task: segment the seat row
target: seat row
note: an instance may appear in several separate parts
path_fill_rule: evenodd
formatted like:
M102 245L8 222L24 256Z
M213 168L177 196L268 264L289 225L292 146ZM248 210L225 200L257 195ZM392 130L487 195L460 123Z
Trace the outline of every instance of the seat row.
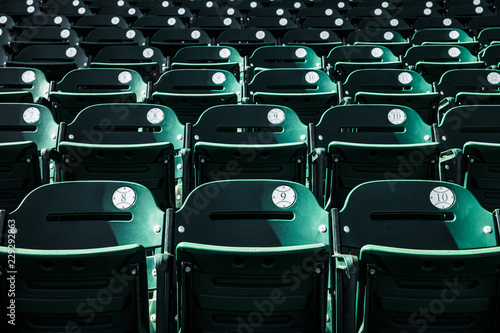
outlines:
M14 212L0 214L2 233L0 240L0 298L5 307L0 308L0 314L9 319L0 321L2 332L36 329L40 332L53 332L54 326L81 332L101 331L157 332L246 331L271 329L275 332L303 331L307 332L410 331L416 327L443 332L498 331L498 271L500 257L498 215L483 209L469 191L455 184L433 181L378 181L362 184L354 189L342 210L324 211L304 185L282 180L230 180L208 183L194 190L179 211L158 209L149 190L136 183L110 181L57 183L45 185L31 192Z
M440 124L428 125L411 108L395 105L348 105L333 107L324 114L319 124L305 126L292 110L284 106L268 105L228 105L213 107L204 112L196 124L181 125L171 108L159 105L123 103L93 105L81 112L72 123L58 126L47 108L33 104L0 104L0 113L3 125L0 148L2 157L2 208L11 212L27 193L43 183L80 180L109 180L132 181L145 185L152 192L160 208L179 207L192 190L206 183L226 179L277 179L293 181L308 186L325 209L341 208L352 189L361 183L379 179L439 179L463 185L471 191L485 208L492 210L498 207L499 179L496 170L500 142L496 128L498 105L462 106L449 109Z

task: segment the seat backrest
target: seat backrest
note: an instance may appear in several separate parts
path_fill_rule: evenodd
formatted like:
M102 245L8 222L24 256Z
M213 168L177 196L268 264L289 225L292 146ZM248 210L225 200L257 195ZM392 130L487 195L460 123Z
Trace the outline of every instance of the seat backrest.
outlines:
M486 69L463 69L459 70L450 70L443 74L438 84L437 88L442 97L454 97L460 93L494 94L500 92L500 70ZM472 99L468 104L475 104Z
M174 56L176 52L186 46L207 45L211 44L211 39L207 33L199 29L159 29L150 39L150 45L159 48L162 52L164 56Z
M458 45L417 45L408 49L403 59L406 66L414 66L418 63L434 63L439 62L444 64L452 62L455 63L474 62L478 62L477 57L472 54L469 50L462 46Z
M500 48L500 44L494 44L483 49L479 56L479 59L485 63L486 67L494 68L498 68L498 66L500 63L500 57L499 52ZM500 37L500 33L499 33L499 37ZM500 28L499 31L500 32ZM500 38L499 39L500 42Z
M230 46L236 48L242 56L249 56L259 47L269 45L277 45L277 40L270 31L263 29L227 29L222 32L216 40L218 45L225 46Z
M283 44L288 45L299 45L306 46L314 50L318 56L326 56L331 49L342 44L342 40L340 39L334 31L330 30L318 29L311 28L309 29L304 29L292 30L286 33L282 40Z
M40 98L47 98L49 89L49 84L46 79L44 74L39 69L20 67L12 67L10 68L0 68L0 100L3 102L26 102L31 103L35 102Z
M410 41L414 45L419 45L430 42L435 43L459 43L472 42L473 38L469 36L466 32L460 29L452 28L426 28L415 32Z
M257 49L248 60L250 66L255 71L276 68L297 68L322 69L322 63L321 59L311 48L304 46L265 46Z

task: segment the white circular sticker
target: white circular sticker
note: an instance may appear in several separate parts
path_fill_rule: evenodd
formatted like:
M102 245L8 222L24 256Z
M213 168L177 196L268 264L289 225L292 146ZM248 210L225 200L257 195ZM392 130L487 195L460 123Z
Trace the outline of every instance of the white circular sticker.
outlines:
M319 74L313 71L309 71L311 72L306 73L305 78L306 82L312 84L316 83L319 79Z
M135 203L136 199L136 195L133 189L125 186L120 188L115 191L112 197L112 201L115 206L119 209L126 209L130 207Z
M162 3L162 7L166 7L165 8L169 6L170 5L169 1L163 1Z
M74 0L72 3L73 6L75 7L79 6L80 2L78 0Z
M446 26L450 26L452 24L452 20L448 18L445 18L443 21L443 25Z
M450 39L458 39L460 35L458 31L454 30L452 31L450 31L449 36Z
M392 124L397 125L404 123L406 121L407 117L405 113L405 112L400 109L392 109L388 114L388 119Z
M382 14L382 10L379 8L378 8L374 10L374 14L377 16L380 16Z
M0 19L0 24L5 24L7 21L7 17L5 16L1 16Z
M171 26L175 25L177 21L175 18L172 17L167 20L167 24Z
M78 13L81 15L85 14L86 10L86 9L82 7L78 9Z
M120 23L120 19L118 17L114 17L111 19L111 23L114 25L116 25Z
M431 9L427 8L423 10L423 14L429 16L427 15L431 15L432 11Z
M296 48L295 54L297 58L303 58L307 55L307 51L303 48L298 48L297 50Z
M118 7L120 7L124 6L124 1L123 0L119 0L117 3Z
M70 31L67 29L63 29L60 34L61 37L64 38L68 38L70 35Z
M381 3L382 8L386 8L385 9L389 7L389 3L386 1L385 1Z
M129 39L133 39L136 35L136 32L133 30L128 30L126 33L126 37Z
M399 82L403 84L407 84L411 83L413 79L412 75L408 72L401 72L398 76L398 78Z
M295 2L294 4L294 8L298 9L301 8L301 3L299 2Z
M281 16L283 16L284 12L284 10L280 8L276 10L276 15Z
M287 208L291 206L295 203L296 199L296 193L290 186L284 185L278 187L273 191L272 196L273 203L278 207L281 208Z
M232 19L230 18L226 18L223 20L223 24L226 26L230 26L232 23Z
M233 8L229 8L226 13L231 16L235 14L235 10Z
M454 58L458 57L461 53L460 49L459 49L456 47L451 47L448 51L448 53L450 57L454 57Z
M0 36L3 35L3 30L0 30Z
M163 121L164 119L164 113L161 109L157 108L153 108L149 110L147 114L147 120L152 124L157 124Z
M342 8L341 9L345 7L345 3L343 2L339 2L338 4L338 8Z
M179 8L178 10L178 14L182 16L183 15L187 12L186 11L184 8Z
M474 3L472 4L477 6L481 4L481 1L479 0L475 0L472 2Z
M431 8L433 7L433 2L431 1L427 1L426 3L426 7Z
M23 82L28 83L30 83L36 80L36 75L34 71L28 70L23 73L21 78Z
M194 39L198 39L202 36L201 35L200 31L196 30L194 30L191 34L191 38Z
M333 15L333 10L329 8L325 10L325 14L326 16L330 16Z
M282 18L279 20L279 24L282 26L286 26L288 24L288 20L286 18Z
M377 47L371 50L371 55L375 58L380 58L383 54L383 50L381 48Z
M34 6L30 6L27 8L27 12L31 14L32 13L35 11L35 7Z
M335 23L336 26L342 26L344 22L343 19L339 18L337 18L334 23Z
M281 109L277 108L273 108L268 112L267 117L268 121L272 124L278 124L282 123L285 119L285 115L283 111Z
M393 27L397 27L399 24L399 20L397 19L391 19L390 21L390 25Z
M258 4L256 3L258 2L253 1L255 2L251 2L250 5L251 8L256 8Z
M319 34L320 39L325 40L326 40L330 37L330 33L327 31L324 31L320 32L320 36Z
M255 35L257 39L262 40L260 39L264 39L266 34L265 33L265 32L260 30L258 31L257 31Z
M217 84L221 84L225 82L226 81L226 77L224 73L220 72L217 72L213 74L212 79L213 83Z
M386 32L385 32L383 36L385 40L392 40L394 38L394 34L392 32L388 31Z
M455 197L453 192L449 189L445 187L441 186L434 188L431 192L429 197L432 204L437 208L442 209L446 209L450 207L454 204L455 200Z
M213 7L213 5L214 5L212 1L209 1L206 3L206 7L209 8Z
M231 51L227 48L222 48L219 52L219 56L222 58L226 59L227 58L231 55Z
M131 15L135 15L136 13L136 9L135 8L131 8L128 10L128 14Z
M479 6L475 8L475 12L478 14L482 14L484 10L483 7Z
M118 76L118 78L119 82L124 84L128 83L132 80L132 76L130 72L126 71L122 71Z
M72 58L76 56L77 52L77 49L75 47L71 47L67 49L65 53L68 58Z
M147 49L144 49L142 53L143 57L148 59L153 57L154 55L154 50L150 48L145 48Z
M26 5L30 6L34 4L34 0L27 0L26 3Z
M496 72L490 72L487 76L487 81L491 84L496 84L500 83L500 74Z
M23 119L26 123L31 124L38 122L40 120L41 114L38 108L34 107L28 107L23 113Z

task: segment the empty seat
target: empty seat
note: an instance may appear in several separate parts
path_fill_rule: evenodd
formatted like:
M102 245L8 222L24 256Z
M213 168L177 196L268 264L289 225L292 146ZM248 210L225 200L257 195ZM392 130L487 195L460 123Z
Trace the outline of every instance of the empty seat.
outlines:
M448 28L459 29L463 30L465 28L464 24L459 21L453 17L423 17L418 19L417 19L414 25L417 31L424 29L435 28Z
M211 45L211 40L207 33L198 29L160 29L150 38L150 45L156 47L161 50L164 56L173 56L182 48L188 46L207 45Z
M286 106L292 108L296 112L303 123L317 122L324 111L338 102L337 87L335 83L331 81L327 74L321 70L299 69L272 69L258 72L248 86L249 95L252 103L261 104L273 104Z
M423 122L415 111L407 107L392 105L346 105L332 108L326 112L312 134L312 163L311 167L313 190L319 201L329 209L333 207L341 208L346 198L352 189L361 183L372 180L393 179L438 179L439 144L433 140L432 128Z
M163 1L160 5L153 8L149 11L149 16L161 16L176 17L181 20L184 24L189 25L193 19L194 15L190 9L182 7L175 7L170 5L164 6L169 1Z
M379 7L373 6L365 6L367 7L359 6L351 9L347 12L346 17L352 24L356 24L363 19L368 18L372 20L387 20L393 17L392 16L387 9Z
M415 45L423 45L446 44L450 44L458 46L462 46L473 52L478 48L478 43L464 31L459 29L449 28L438 28L430 29L417 30L412 37L410 42Z
M231 46L238 50L242 56L250 56L258 47L272 45L277 45L277 40L270 31L259 29L244 29L240 30L236 29L229 29L222 32L217 39L217 44L223 46Z
M40 102L48 97L49 85L43 73L39 70L34 68L18 67L14 67L10 68L0 68L0 102L20 102L29 103Z
M340 37L342 38L347 36L355 30L354 25L349 21L340 17L336 18L324 17L312 17L305 20L301 25L301 29L315 29L330 30L336 33Z
M102 48L99 52L92 60L89 67L98 68L125 68L136 71L140 74L145 82L157 80L166 67L166 59L158 48L149 46L123 45L115 45Z
M232 17L198 17L192 21L191 26L192 28L201 29L207 32L211 37L215 38L219 36L221 32L230 29L241 29L241 25L239 21Z
M453 6L451 3L448 7L446 12L447 16L454 17L460 21L467 23L471 21L471 19L478 17L482 17L493 16L494 14L489 7L480 5L476 5L474 3L470 4Z
M389 17L385 18L364 18L357 24L357 28L361 31L367 31L367 33L372 33L372 30L377 30L397 32L404 38L409 38L414 32L414 28L406 22L403 18L395 17Z
M476 37L479 35L480 31L486 28L497 28L498 26L498 17L496 16L478 16L473 18L469 20L468 26L469 28Z
M143 81L139 73L131 70L104 68L87 68L70 71L61 81L55 83L54 89L50 92L49 97L57 116L58 121L70 122L82 109L93 104L106 103L119 103L142 102L146 97L147 86Z
M224 104L236 104L241 102L242 94L242 88L240 84L233 74L224 70L206 69L207 70L185 69L167 71L162 75L158 81L154 84L154 91L152 95L152 101L156 103L169 106L176 112L181 122L195 122L203 111L212 106Z
M174 317L175 304L178 303L178 331L197 331L201 329L237 331L239 327L255 327L253 318L261 304L272 304L273 309L259 325L259 329L270 329L276 332L288 332L292 331L321 332L330 328L331 322L326 322L330 252L329 248L328 215L315 201L314 197L305 186L292 182L252 180L248 181L233 180L204 184L190 195L182 209L170 216L169 222L174 230L170 249L165 255L164 264L159 272L159 279L170 276L165 290L159 289L159 304L170 301L169 312L163 308L158 308L158 325L163 325L165 320ZM218 193L203 207L196 209L196 219L192 214L197 198L205 197L207 193ZM268 303L270 295L281 295L279 302ZM176 300L171 296L176 285L178 291ZM170 273L174 271L177 278L173 279ZM226 318L222 322L213 318ZM223 281L222 285L212 281Z
M110 14L108 15L100 15L84 16L74 23L72 27L79 35L84 37L94 29L103 28L116 28L127 29L128 25L125 19L121 17L114 14Z
M319 56L326 56L331 49L337 46L342 45L342 40L337 36L335 32L327 30L317 29L309 28L311 29L304 29L292 30L286 33L282 39L283 44L288 45L306 46L312 49Z
M479 59L484 62L485 66L489 68L494 68L492 69L498 68L498 67L500 63L500 56L499 52L500 48L500 42L499 44L495 44L487 47L483 50L481 52L479 55Z
M361 69L351 73L343 84L343 97L352 99L353 103L368 104L396 104L410 107L419 113L421 117L426 123L431 124L436 121L439 99L439 93L433 91L433 87L428 83L424 79L421 75L413 71L393 69Z
M347 39L347 44L378 46L384 46L388 48L397 56L402 55L410 45L408 41L404 38L403 38L399 32L392 30L382 30L370 28L365 30L355 31L350 34Z
M185 28L185 24L180 19L175 16L167 17L169 16L149 16L140 18L133 24L133 28L142 32L146 37L150 37L154 35L158 30L163 29L181 29Z
M498 28L486 28L480 31L480 32L477 39L480 44L483 48L492 45L496 44L500 44L500 27Z
M33 27L22 31L20 35L15 37L10 44L11 51L15 54L27 46L34 45L59 45L76 46L79 40L78 36L74 30L70 29L54 27Z
M343 46L339 46L332 49L325 59L325 66L331 78L337 81L344 81L350 73L358 69L381 68L403 68L403 63L387 48L383 46L355 45L347 45Z
M403 59L406 66L410 66L424 77L428 83L438 82L443 74L447 71L453 69L480 68L484 67L484 62L478 61L477 57L471 54L469 50L462 46L458 45L454 46L444 45L419 45L409 48Z
M99 11L99 15L114 15L123 18L127 23L132 24L138 19L144 16L144 15L139 8L129 7L130 8L124 7L106 7L108 8L104 8Z
M277 38L284 37L285 33L291 30L297 29L297 25L292 18L283 17L279 16L271 17L264 17L258 16L249 19L246 25L247 28L256 29L261 29L266 30L270 32Z
M270 105L226 105L213 107L203 113L197 123L193 126L190 134L192 145L194 172L193 177L195 187L207 182L228 179L278 179L289 180L304 184L306 180L307 156L307 128L292 110L285 107Z
M76 2L76 1L70 5L62 6L59 0L48 0L43 3L43 8L45 12L51 14L62 15L66 17L73 23L77 21L80 17L87 16L93 15L90 9L86 6L84 2L80 1Z
M90 56L94 56L103 48L107 46L124 45L144 46L146 44L146 40L141 31L134 29L106 28L98 28L93 30L84 37L80 44L81 47L86 50L87 54Z
M50 27L63 29L67 29L71 27L70 21L65 17L61 15L51 14L39 14L33 15L27 17L18 24L12 27L14 31L19 33L26 29L29 29L35 27Z

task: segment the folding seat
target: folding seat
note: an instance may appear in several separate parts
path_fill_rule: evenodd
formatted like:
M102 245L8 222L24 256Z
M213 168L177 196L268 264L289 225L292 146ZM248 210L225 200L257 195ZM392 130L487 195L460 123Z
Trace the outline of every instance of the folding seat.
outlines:
M414 28L407 23L403 18L388 18L365 18L361 19L357 25L357 29L362 31L366 31L379 30L397 32L404 38L410 37L414 32Z
M443 11L440 7L436 2L430 1L412 1L408 2L404 2L401 7L400 6L395 14L395 17L404 19L408 24L414 24L418 19L425 18L442 18L440 11ZM455 17L452 15L446 15L450 17ZM431 5L430 7L427 5Z
M132 7L128 8L124 7L107 7L109 8L104 8L99 11L99 15L114 15L123 18L127 23L131 24L135 23L136 20L144 16L140 9Z
M231 7L232 6L226 6L224 7L216 7L204 8L199 11L197 15L198 19L200 17L217 17L222 18L222 17L226 18L227 17L236 19L238 22L242 23L243 21L243 15L239 10L239 9Z
M297 25L292 18L282 17L283 16L265 17L258 16L249 19L246 27L254 30L259 29L263 29L268 31L272 33L277 38L283 37L288 31L297 29ZM265 7L261 9L266 9Z
M85 53L84 50L77 46L53 45L31 45L22 49L20 53L12 57L12 60L6 62L6 67L27 67L36 68L42 71L48 81L60 81L66 73L72 70L86 66L88 62L88 58Z
M74 70L66 74L62 80L54 84L49 96L50 101L56 114L57 121L62 122L70 122L81 110L90 105L102 103L130 103L141 102L146 98L147 86L143 81L139 73L132 70L105 68L85 68Z
M259 72L248 86L249 95L252 103L259 104L273 104L286 106L292 108L296 112L303 123L317 122L323 112L338 102L337 85L331 81L327 74L321 70L301 69L272 69Z
M242 97L242 87L233 74L224 70L208 69L203 70L191 69L170 70L163 74L160 78L154 85L153 92L151 97L153 102L171 107L177 114L181 123L191 122L195 122L204 110L212 106L224 104L236 104L241 103Z
M352 24L356 25L361 19L367 18L377 20L388 20L392 18L392 16L387 9L371 6L367 7L356 7L351 9L347 12L346 17Z
M13 18L8 15L0 15L0 28L2 28L11 29L16 23Z
M165 233L165 213L157 207L151 194L144 186L130 182L96 181L92 182L71 182L48 184L30 193L19 207L0 222L3 229L15 235L16 275L16 322L15 331L8 328L6 332L33 330L40 332L52 332L60 328L68 330L78 329L84 332L112 331L149 332L154 327L149 318L156 312L148 313L148 297L155 294L156 285L154 256L163 252ZM9 271L7 258L9 240L14 238L5 234L1 246L0 265L2 272L2 303L9 302L6 286ZM0 328L13 327L2 320ZM151 297L150 302L154 304L155 299Z
M360 184L371 180L394 179L439 179L438 166L440 150L438 143L434 141L431 126L425 124L417 113L410 108L397 105L374 105L346 105L334 107L325 112L321 120L314 128L311 134L311 180L313 191L321 204L324 204L327 209L342 207L350 191Z
M148 16L139 19L133 24L133 28L142 32L146 37L150 37L154 35L158 30L163 29L184 29L185 25L182 20L174 16L170 17L164 16Z
M485 48L486 47L490 45L499 44L500 44L500 27L496 28L486 28L480 31L477 39L481 47Z
M32 15L37 15L41 13L40 8L38 2L32 1L30 5L26 4L14 3L4 3L0 4L0 13L8 15L16 21L22 21L23 19Z
M88 56L94 56L103 48L107 46L124 45L144 46L146 43L146 39L142 33L142 32L136 29L105 28L100 28L92 30L80 43L80 46L87 51Z
M315 2L313 6L313 7L328 8L332 8L337 10L343 14L347 13L350 9L357 5L361 1L356 0L352 1L342 1L335 0L331 1L325 1Z
M462 5L458 5L454 6L451 3L446 10L446 15L450 17L454 17L465 24L469 23L472 18L478 17L482 17L492 16L496 15L488 7L480 5L476 6L475 4Z
M218 2L210 0L186 0L184 1L180 1L180 7L186 8L191 10L192 11L197 14L199 11L205 8L217 8L219 7Z
M137 2L134 7L137 8L146 13L150 11L152 9L156 7L160 7L161 6L165 8L170 7L175 7L175 5L172 1L158 0L141 0Z
M393 30L371 29L367 29L365 30L352 31L347 38L347 44L352 45L361 45L380 46L384 46L391 50L394 55L398 56L404 54L405 50L411 46L407 39L403 38L399 32Z
M342 38L347 36L355 30L355 28L351 22L342 18L318 17L313 17L305 20L301 25L301 29L320 29L329 30L335 32L338 36Z
M423 29L440 28L448 28L464 30L465 28L464 24L459 21L453 17L424 17L417 19L414 25L416 32Z
M65 28L63 29L56 27L33 27L25 30L11 41L9 45L12 54L18 54L24 47L32 45L58 45L75 46L79 43L79 38L77 34L74 30Z
M190 137L192 157L194 167L191 171L193 182L190 188L194 188L208 182L229 179L277 179L294 181L302 184L306 184L307 156L308 152L307 143L307 126L303 124L293 110L286 107L271 105L225 105L210 108L201 115L197 123L193 127L188 127L187 136Z
M412 37L410 41L413 45L421 45L450 44L465 47L472 52L475 52L478 47L478 42L471 37L464 31L459 29L447 28L438 28L432 29L428 28L430 29L425 29L416 31Z
M440 104L440 109L445 110L451 106L460 105L500 104L499 100L500 94L500 71L489 69L465 69L461 70L451 70L443 74L437 86L438 91L444 100Z
M245 70L244 58L239 54L237 50L231 47L221 46L192 46L190 47L185 47L178 51L171 61L171 69L214 69L225 70L234 74L238 81L243 81L243 77Z
M468 49L459 45L455 46L441 45L419 45L409 48L402 60L406 66L413 69L422 75L426 81L430 83L435 82L437 83L445 72L452 69L460 69L483 68L485 63L478 60L476 56L472 55Z
M12 67L14 68L4 68L0 67L0 102L36 103L41 102L45 98L47 98L49 90L49 84L44 75L40 70L32 68Z
M267 7L263 8L255 8L250 10L246 16L250 20L254 18L265 17L275 18L277 17L281 18L285 18L293 21L293 16L288 10L283 8L278 8Z
M11 28L17 33L21 33L23 30L28 29L35 27L50 27L54 28L67 29L71 28L71 24L67 18L63 16L59 15L51 14L36 14L38 15L33 15L26 17L23 21L16 25Z
M114 14L108 15L99 15L85 16L79 19L74 23L72 28L81 36L85 37L89 33L94 29L103 28L116 28L127 29L128 25L125 19L121 17Z
M440 100L439 93L433 91L431 84L427 83L419 73L413 71L394 69L361 69L353 72L349 75L343 85L341 92L343 98L347 98L347 105L352 100L353 103L366 104L396 104L410 107L416 111L426 123L431 124L437 121L436 119L439 101Z
M124 68L136 71L140 74L144 82L153 81L157 80L166 67L166 59L158 48L147 46L137 46L133 45L129 46L125 45L116 45L102 48L96 56L92 58L92 62L90 63L90 67L95 68Z
M69 19L73 23L79 19L84 16L88 16L93 15L90 9L81 1L77 0L72 2L72 5L61 5L60 0L48 0L42 5L42 9L48 14L62 15Z
M277 40L270 31L259 29L229 29L222 32L216 40L217 44L221 46L227 46L234 47L243 56L250 56L257 48L262 46L277 45Z
M355 45L347 45L343 46L338 46L332 49L325 59L325 66L332 80L337 81L344 81L350 73L358 69L379 68L403 68L403 63L387 48L383 46Z
M201 186L191 193L182 209L169 215L168 224L172 225L173 235L158 272L158 294L157 327L162 330L168 318L174 318L177 303L178 327L169 331L195 332L205 329L211 331L227 331L320 332L330 331L332 323L328 297L330 251L329 216L316 202L312 194L305 186L289 181L232 180L209 183ZM208 203L201 206L196 202L201 198L206 198ZM177 301L173 296L177 284ZM175 271L175 279L169 273Z
M84 109L74 121L68 125L62 127L63 133L58 149L60 155L59 160L62 181L87 180L116 180L136 182L146 186L153 194L159 206L163 209L170 207L175 207L174 198L175 184L174 163L174 144L176 149L180 149L182 141L178 137L182 132L182 128L172 110L165 107L157 107L152 105L116 104L100 104ZM106 125L102 126L102 119L106 119Z
M479 53L479 57L480 61L484 61L486 67L489 68L493 68L493 69L497 68L500 63L500 56L499 52L500 48L500 43L498 44L494 44L485 48Z
M159 29L150 39L150 45L159 48L165 57L173 56L181 49L186 46L211 45L211 39L206 32L198 29Z
M131 6L128 1L120 0L92 0L88 6L92 11L98 13L101 9L106 8L131 8Z
M215 38L219 36L223 31L233 29L241 29L240 21L232 17L198 17L191 22L191 28L201 29L208 33L211 37Z
M293 69L308 69L321 70L323 69L322 60L312 49L304 46L265 46L257 49L248 60L248 64L250 73L252 76L261 71L271 69L284 69L288 68Z
M409 332L421 330L432 332L493 332L499 329L498 324L494 318L499 311L497 300L499 279L496 270L499 260L497 217L481 208L470 192L460 186L446 182L409 181L379 181L362 184L351 193L345 206L334 220L334 249L344 254L337 264L337 281L343 281L335 290L345 287L345 293L339 295L337 305L344 310L346 326L352 331L381 332Z
M479 35L480 31L486 28L497 28L498 26L498 17L496 16L476 16L478 17L471 18L469 21L468 26L471 31L476 38Z
M318 56L325 56L329 53L331 49L337 46L342 45L342 41L337 35L334 31L328 30L316 29L310 28L312 29L304 29L292 30L286 33L282 39L282 43L285 45L305 46L312 49Z
M181 7L181 8L170 5L164 6L169 2L165 1L156 7L152 8L149 12L149 16L161 16L176 17L182 21L188 27L194 17L194 15L190 9L185 8Z
M301 10L308 8L306 4L308 2L306 1L284 0L280 0L282 1L274 1L270 2L269 7L270 8L281 8L287 10L293 15L295 15Z

